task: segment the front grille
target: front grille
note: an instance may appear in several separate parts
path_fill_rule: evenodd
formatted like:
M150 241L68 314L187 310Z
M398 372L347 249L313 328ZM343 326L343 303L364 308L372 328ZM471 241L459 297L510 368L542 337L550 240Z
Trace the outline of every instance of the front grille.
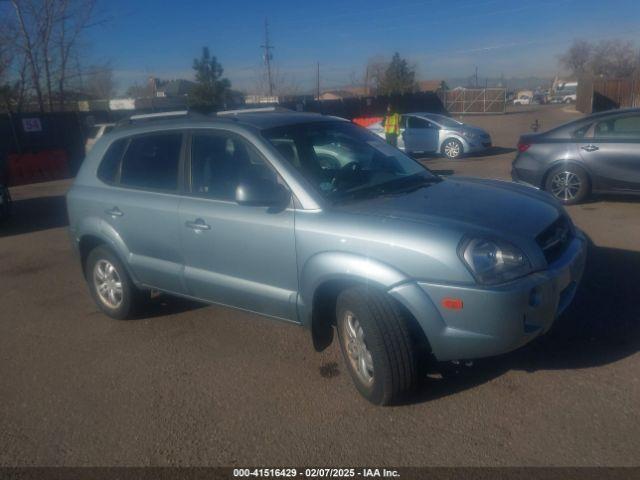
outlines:
M572 230L570 222L565 215L561 216L536 237L536 241L541 248L543 252L548 264L552 263L562 255L571 241L572 237Z

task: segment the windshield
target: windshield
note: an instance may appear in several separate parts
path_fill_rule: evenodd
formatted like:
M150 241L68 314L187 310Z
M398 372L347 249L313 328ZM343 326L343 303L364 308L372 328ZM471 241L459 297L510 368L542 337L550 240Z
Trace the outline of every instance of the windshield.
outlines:
M363 194L372 195L388 194L439 179L420 164L365 129L348 122L319 122L284 126L263 131L264 137L326 198L333 201L338 201Z

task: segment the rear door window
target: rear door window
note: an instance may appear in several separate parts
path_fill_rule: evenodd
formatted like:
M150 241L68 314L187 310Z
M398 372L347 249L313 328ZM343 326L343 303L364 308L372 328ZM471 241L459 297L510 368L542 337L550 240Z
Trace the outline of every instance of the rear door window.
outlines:
M623 139L640 140L640 115L634 115L630 116L626 116L609 119L597 123L594 130L594 137L604 139Z
M120 180L120 185L136 188L169 191L176 191L178 187L179 168L182 139L182 133L165 133L132 138L122 161Z

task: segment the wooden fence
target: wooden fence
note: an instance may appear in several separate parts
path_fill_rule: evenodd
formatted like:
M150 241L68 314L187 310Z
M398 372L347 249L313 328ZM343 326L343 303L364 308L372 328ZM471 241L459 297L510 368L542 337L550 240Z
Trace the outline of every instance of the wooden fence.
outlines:
M580 111L586 114L610 109L640 107L640 78L611 79L591 78L580 78L577 94L576 108Z

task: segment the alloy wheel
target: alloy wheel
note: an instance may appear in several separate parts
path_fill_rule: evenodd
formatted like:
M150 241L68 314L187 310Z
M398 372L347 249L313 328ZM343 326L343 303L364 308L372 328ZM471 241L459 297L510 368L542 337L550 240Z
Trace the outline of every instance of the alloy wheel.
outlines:
M567 171L561 171L554 175L551 181L551 193L557 198L564 201L574 200L581 188L581 180L575 173Z
M456 158L460 153L460 145L455 141L450 141L445 144L444 151L446 156L450 158Z
M124 299L123 287L121 278L115 267L108 260L102 259L95 263L93 273L93 278L95 289L101 302L110 309L116 309L121 306Z
M351 311L346 311L343 323L343 329L346 335L344 336L345 348L350 363L359 379L365 386L369 386L373 383L374 377L374 372L372 356L366 345L362 327L356 316Z

